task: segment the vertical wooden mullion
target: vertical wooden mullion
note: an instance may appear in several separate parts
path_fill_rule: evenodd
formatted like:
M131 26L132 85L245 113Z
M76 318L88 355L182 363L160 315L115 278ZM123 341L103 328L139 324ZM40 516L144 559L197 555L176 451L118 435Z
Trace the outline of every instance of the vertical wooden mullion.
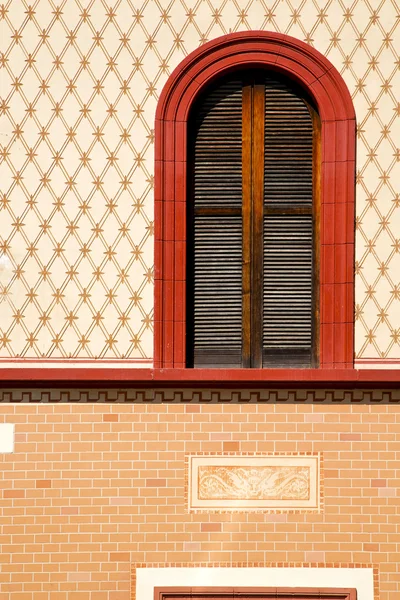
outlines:
M265 134L265 86L256 84L253 93L253 124L252 147L252 241L251 264L251 340L252 368L262 368L263 319L263 225L264 203L264 156Z
M243 85L242 100L242 241L243 264L242 281L243 292L242 309L242 365L245 369L251 367L251 257L252 249L251 245L252 231L252 144L253 118L253 85Z

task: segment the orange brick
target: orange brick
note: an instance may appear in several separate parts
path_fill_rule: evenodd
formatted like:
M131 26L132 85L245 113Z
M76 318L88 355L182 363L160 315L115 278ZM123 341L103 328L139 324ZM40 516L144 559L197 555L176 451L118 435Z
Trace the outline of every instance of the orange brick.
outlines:
M324 470L324 477L326 478L330 478L337 479L339 476L339 472L338 470L326 469L328 470Z
M91 575L90 573L80 572L71 572L73 573L68 573L68 581L73 582L89 582L91 579Z
M118 414L110 413L108 414L104 414L103 417L103 421L108 422L118 422L119 418Z
M204 532L220 532L221 530L221 523L215 522L208 522L206 523L202 523L201 526L201 531Z
M62 507L61 510L61 514L64 515L75 515L79 514L79 508L77 507Z
M149 487L165 487L166 485L166 479L146 479L146 486Z
M240 446L239 442L234 442L230 441L228 442L224 442L223 445L223 451L226 452L235 452L239 451Z
M374 479L372 480L371 481L371 487L386 487L387 485L387 480L383 479Z
M3 496L5 499L18 498L24 498L25 496L25 490L17 489L7 489L9 490L4 490Z
M361 434L357 433L341 433L340 436L340 441L361 441Z
M113 562L130 562L130 553L128 552L113 552L111 553L110 554L110 561Z
M365 543L363 546L364 550L368 552L378 552L379 550L379 544L375 543Z
M37 480L36 483L36 488L50 488L51 486L51 480Z

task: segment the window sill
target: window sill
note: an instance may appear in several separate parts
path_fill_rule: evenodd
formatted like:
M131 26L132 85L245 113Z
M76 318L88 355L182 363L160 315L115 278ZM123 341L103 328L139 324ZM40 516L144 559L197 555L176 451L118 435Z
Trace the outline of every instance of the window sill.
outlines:
M71 367L35 368L18 364L18 368L0 368L0 388L11 387L31 387L31 385L54 388L90 387L95 388L117 387L132 388L161 388L165 387L186 388L236 388L240 389L251 388L340 388L344 389L363 388L397 388L400 383L400 369L255 369L173 369L127 368L114 367L110 368L93 367L77 368Z

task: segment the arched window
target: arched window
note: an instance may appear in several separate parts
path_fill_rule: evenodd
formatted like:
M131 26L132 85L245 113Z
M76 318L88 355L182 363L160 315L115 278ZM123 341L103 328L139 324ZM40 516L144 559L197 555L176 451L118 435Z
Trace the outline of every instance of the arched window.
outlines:
M355 114L346 84L331 63L314 48L289 36L267 32L244 32L227 35L205 44L186 57L169 78L158 103L155 127L155 368L197 367L201 378L201 368L253 367L254 379L259 368L353 368L354 207L355 177Z
M250 71L223 77L204 91L192 108L189 123L189 165L187 287L187 365L198 367L318 367L319 304L318 299L319 246L318 232L320 153L319 117L311 99L289 79L270 71Z

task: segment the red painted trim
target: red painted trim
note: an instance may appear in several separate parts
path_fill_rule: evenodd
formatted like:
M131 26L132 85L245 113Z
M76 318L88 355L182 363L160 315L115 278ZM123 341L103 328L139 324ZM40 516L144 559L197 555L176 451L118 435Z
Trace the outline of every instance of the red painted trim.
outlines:
M182 61L169 78L161 94L156 113L155 176L156 223L155 232L155 336L154 355L155 367L178 368L185 366L185 286L186 258L185 253L186 151L187 122L190 108L201 88L223 73L242 67L262 67L278 71L294 79L312 95L318 107L321 120L322 150L321 183L321 255L320 288L321 306L320 337L320 368L353 369L354 236L355 158L355 113L349 92L340 74L326 58L312 47L290 36L264 31L251 31L231 34L213 40L194 51ZM259 377L253 369L253 378Z
M39 388L43 387L60 388L64 387L105 388L117 387L130 388L205 388L210 387L238 389L256 388L260 389L269 388L321 388L330 389L334 388L351 389L355 388L370 389L398 388L400 383L400 370L376 369L191 369L182 368L156 369L137 368L133 369L117 368L102 369L89 367L80 369L19 367L21 368L0 368L0 388L13 387Z

